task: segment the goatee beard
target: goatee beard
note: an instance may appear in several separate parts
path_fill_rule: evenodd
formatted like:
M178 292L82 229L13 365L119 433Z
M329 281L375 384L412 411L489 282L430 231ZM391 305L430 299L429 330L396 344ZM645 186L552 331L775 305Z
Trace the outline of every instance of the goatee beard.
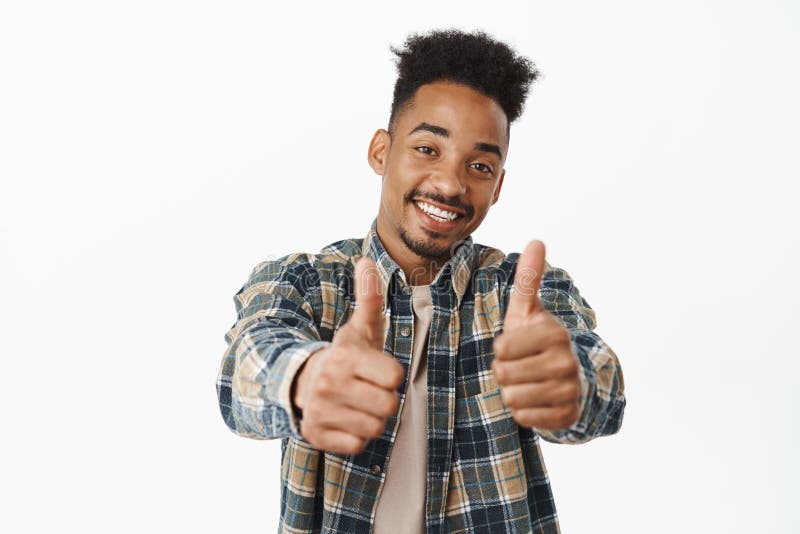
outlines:
M402 226L399 231L399 235L404 243L413 253L422 258L430 260L437 260L449 258L450 254L450 245L441 246L431 241L425 240L413 239ZM442 235L434 232L428 232L433 238L442 237Z

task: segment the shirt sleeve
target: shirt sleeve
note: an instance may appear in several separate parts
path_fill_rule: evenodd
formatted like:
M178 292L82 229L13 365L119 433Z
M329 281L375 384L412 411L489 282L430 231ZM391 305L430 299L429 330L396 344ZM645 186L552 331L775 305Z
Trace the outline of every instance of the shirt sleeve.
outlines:
M534 429L545 441L574 444L586 442L597 437L616 433L621 427L626 400L624 394L624 380L621 366L616 354L594 331L596 324L595 312L581 295L568 273L564 270L548 264L540 290L540 298L545 308L563 324L570 334L572 349L580 365L579 377L582 395L577 422L569 428L558 431ZM507 290L503 301L508 302ZM513 281L513 271L508 279Z
M322 309L319 274L305 254L294 254L277 260L264 262L255 267L246 284L233 296L238 320L225 335L227 346L219 371L216 384L217 394L222 417L229 428L238 435L255 439L278 439L289 437L303 439L299 429L299 421L293 411L290 395L292 381L298 370L312 353L330 345L330 341L322 340L315 318Z

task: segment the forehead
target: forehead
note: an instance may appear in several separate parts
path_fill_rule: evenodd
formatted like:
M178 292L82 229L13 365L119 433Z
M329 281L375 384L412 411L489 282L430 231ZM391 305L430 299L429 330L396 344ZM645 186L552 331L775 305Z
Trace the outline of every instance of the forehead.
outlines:
M425 122L446 128L454 138L463 137L470 142L480 141L504 145L507 139L506 135L507 119L503 110L495 100L465 85L451 82L435 82L420 86L406 108L399 114L398 126L401 134L406 135L421 122Z

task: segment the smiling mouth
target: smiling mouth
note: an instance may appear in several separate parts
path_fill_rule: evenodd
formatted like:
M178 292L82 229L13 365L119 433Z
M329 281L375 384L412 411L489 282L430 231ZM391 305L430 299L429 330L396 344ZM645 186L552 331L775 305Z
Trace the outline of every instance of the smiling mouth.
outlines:
M463 214L439 208L427 202L419 200L414 200L413 202L417 216L430 237L439 238L443 237L461 226L461 221L466 217Z
M423 212L436 222L451 222L463 216L461 213L454 211L443 209L421 200L413 200L414 204Z

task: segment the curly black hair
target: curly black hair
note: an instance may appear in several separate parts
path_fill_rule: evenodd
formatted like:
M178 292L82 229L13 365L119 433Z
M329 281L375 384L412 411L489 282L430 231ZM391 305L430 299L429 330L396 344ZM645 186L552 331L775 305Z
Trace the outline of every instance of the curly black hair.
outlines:
M397 57L398 78L395 85L388 130L393 134L397 114L413 97L420 85L437 81L450 81L466 85L495 100L506 113L507 126L521 115L531 83L540 75L532 61L516 54L514 50L506 44L498 41L479 30L469 33L454 29L434 30L426 34L409 34L402 49L393 46L389 48Z

